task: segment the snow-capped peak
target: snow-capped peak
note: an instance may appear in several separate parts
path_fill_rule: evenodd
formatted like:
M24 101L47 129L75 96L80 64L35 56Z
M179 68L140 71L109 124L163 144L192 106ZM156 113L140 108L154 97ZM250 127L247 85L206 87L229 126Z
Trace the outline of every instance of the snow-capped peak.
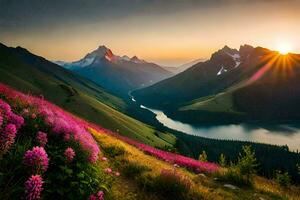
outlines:
M130 61L130 57L126 56L128 55L123 55L121 58L121 59L126 61Z
M146 63L146 61L140 59L136 56L133 56L130 60L131 62L138 63Z

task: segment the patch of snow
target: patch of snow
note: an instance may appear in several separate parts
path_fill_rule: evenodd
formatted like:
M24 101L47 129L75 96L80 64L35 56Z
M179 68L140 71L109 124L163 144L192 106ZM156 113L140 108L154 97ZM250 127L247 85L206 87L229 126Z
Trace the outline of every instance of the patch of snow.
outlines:
M131 99L133 102L137 102L136 101L132 96Z
M105 59L107 59L109 61L113 60L107 55L105 55Z
M141 105L140 104L140 108L147 109L145 106Z
M240 55L238 54L231 54L227 53L228 55L232 57L235 62L235 67L234 68L238 67L239 66L241 62L240 59Z
M85 58L83 59L69 64L74 66L77 67L85 67L92 64L94 60L94 58Z
M235 190L240 189L238 187L230 184L224 184L224 187Z
M125 55L121 57L122 60L129 61L130 59L131 58L126 55Z
M241 62L239 61L235 61L236 63L234 68L238 67L239 66Z
M228 71L222 66L220 70L218 71L217 76L221 75L223 73Z

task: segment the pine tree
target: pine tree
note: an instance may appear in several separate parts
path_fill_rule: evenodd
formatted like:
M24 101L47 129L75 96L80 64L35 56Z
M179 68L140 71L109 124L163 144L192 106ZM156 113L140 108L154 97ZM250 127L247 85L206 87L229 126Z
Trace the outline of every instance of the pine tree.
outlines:
M225 167L226 165L226 158L224 154L222 153L221 153L219 158L219 162L220 166Z
M248 145L242 147L242 153L239 154L239 156L237 165L239 172L240 170L241 175L245 175L248 182L250 181L251 175L255 173L256 172L255 168L257 167L257 161L255 156L255 152L253 151L252 150L250 145Z

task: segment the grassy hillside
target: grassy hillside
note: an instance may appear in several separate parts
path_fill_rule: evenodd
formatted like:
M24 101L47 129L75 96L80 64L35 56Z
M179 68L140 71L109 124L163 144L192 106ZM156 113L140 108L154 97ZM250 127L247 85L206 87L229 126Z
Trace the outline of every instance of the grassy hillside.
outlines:
M149 144L162 147L174 142L173 138L170 142L160 138L155 135L156 131L151 127L124 114L117 110L125 111L127 108L127 104L119 98L108 93L102 88L87 80L79 77L57 65L50 62L40 57L34 55L22 48L10 48L0 45L0 81L26 93L31 93L44 96L48 100L66 109L67 110L92 122L103 125L104 127ZM160 133L158 134L165 135Z
M255 175L252 186L238 186L238 189L231 189L224 187L225 184L229 184L231 182L226 182L218 181L213 174L197 174L180 167L178 168L174 167L173 165L146 154L137 148L130 145L114 137L95 130L91 130L95 138L103 150L104 156L108 157L108 163L102 165L114 169L118 169L121 173L121 177L115 181L111 189L114 199L121 199L129 200L138 199L152 200L167 199L173 199L172 195L177 194L176 199L197 199L212 200L224 199L249 200L264 199L269 200L274 199L284 199L297 200L300 193L300 188L292 186L288 190L278 185L275 181L268 180ZM165 182L165 185L160 185L158 189L153 185L161 175L161 169L170 170L173 174L178 174L190 181L190 188L185 192L183 198L180 191L173 191L168 187L171 182ZM221 169L225 171L228 169Z

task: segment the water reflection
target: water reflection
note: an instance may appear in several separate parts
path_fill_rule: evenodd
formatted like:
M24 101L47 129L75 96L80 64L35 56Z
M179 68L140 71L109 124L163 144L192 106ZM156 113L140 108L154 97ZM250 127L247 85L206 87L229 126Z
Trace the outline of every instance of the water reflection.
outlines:
M295 150L300 149L300 132L299 125L295 124L278 124L274 125L268 124L255 124L257 125L250 124L228 125L219 126L203 127L197 127L171 119L162 112L163 111L148 108L142 105L140 107L151 111L156 114L156 119L166 126L166 127L193 135L201 136L209 138L225 139L232 140L252 141L257 142L273 144L282 145L288 145L291 150Z

